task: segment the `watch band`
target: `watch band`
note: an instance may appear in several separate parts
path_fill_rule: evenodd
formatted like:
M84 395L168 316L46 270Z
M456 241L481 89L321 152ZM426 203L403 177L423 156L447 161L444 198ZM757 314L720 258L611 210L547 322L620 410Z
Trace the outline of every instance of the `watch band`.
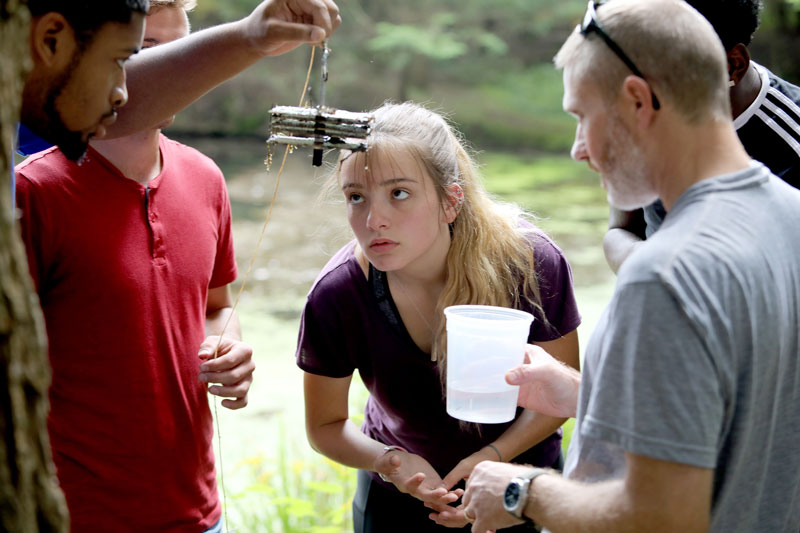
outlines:
M551 470L547 468L536 467L525 473L516 477L527 479L531 482L540 475L549 473Z

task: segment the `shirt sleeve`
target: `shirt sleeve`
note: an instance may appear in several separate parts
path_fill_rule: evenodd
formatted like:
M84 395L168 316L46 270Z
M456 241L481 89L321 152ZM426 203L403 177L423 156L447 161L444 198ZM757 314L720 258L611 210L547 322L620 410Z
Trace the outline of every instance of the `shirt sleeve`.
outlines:
M230 201L225 183L220 170L221 193L219 213L219 224L217 246L215 261L209 285L210 288L217 288L228 284L234 281L237 277L238 272L235 257L235 253L231 226L232 222Z
M574 330L580 325L581 319L574 293L572 276L570 266L562 251L547 237L540 236L535 244L534 253L538 283L541 300L541 305L544 316L539 311L534 311L535 319L531 329L530 342L544 342L557 339Z
M594 333L600 340L600 353L585 417L580 429L581 435L615 444L630 452L662 460L709 468L716 467L718 438L722 431L725 403L715 364L699 329L683 311L677 300L661 282L648 281L632 283L620 289L610 305L607 330Z
M363 343L364 325L358 318L364 315L357 310L358 296L343 278L344 264L319 280L309 294L301 319L296 356L296 363L303 371L329 377L345 377L351 375L357 367L356 354Z

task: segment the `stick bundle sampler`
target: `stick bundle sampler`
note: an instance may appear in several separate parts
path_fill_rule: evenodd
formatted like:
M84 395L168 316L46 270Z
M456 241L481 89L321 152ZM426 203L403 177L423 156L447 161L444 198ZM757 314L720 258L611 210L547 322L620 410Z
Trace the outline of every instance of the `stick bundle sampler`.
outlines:
M366 139L371 130L373 118L370 114L345 111L323 106L308 107L274 106L270 111L271 119L269 144L281 144L295 146L309 146L314 148L313 166L320 166L322 162L322 150L331 148L358 151L367 151Z

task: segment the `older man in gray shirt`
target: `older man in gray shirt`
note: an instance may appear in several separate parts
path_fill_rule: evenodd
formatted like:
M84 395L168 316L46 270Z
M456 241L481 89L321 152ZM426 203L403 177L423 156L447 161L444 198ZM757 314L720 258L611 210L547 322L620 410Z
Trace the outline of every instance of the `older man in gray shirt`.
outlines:
M612 206L629 210L661 198L668 212L661 229L622 265L614 295L588 344L583 376L559 366L543 352L531 349L532 363L510 372L509 382L521 384L520 404L555 416L578 415L564 477L550 470L487 462L478 465L469 479L464 499L465 515L474 519L473 533L502 528L526 518L554 531L631 531L800 532L800 308L800 193L748 157L731 124L724 50L709 23L680 0L612 0L598 7L591 2L584 23L570 36L555 61L564 71L564 108L579 120L572 156L600 173Z

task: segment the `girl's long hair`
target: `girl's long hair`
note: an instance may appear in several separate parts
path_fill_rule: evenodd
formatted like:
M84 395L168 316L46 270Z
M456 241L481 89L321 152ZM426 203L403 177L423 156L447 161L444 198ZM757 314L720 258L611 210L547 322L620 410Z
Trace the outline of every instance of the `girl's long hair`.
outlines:
M450 225L451 243L446 260L446 281L436 306L437 316L443 317L443 310L451 305L476 304L517 308L525 301L542 316L533 249L533 241L538 230L531 224L521 221L528 217L517 205L498 201L491 197L484 187L477 166L459 135L442 116L415 103L407 102L399 104L388 103L373 111L375 121L368 141L367 166L372 152L390 156L394 150L404 150L412 155L424 168L433 181L442 205L454 202L461 207L456 218ZM443 388L446 381L446 335L445 320L440 320L435 330L431 357L438 362ZM452 198L454 185L460 186L463 192L463 201ZM340 163L352 154L345 152L340 157Z

